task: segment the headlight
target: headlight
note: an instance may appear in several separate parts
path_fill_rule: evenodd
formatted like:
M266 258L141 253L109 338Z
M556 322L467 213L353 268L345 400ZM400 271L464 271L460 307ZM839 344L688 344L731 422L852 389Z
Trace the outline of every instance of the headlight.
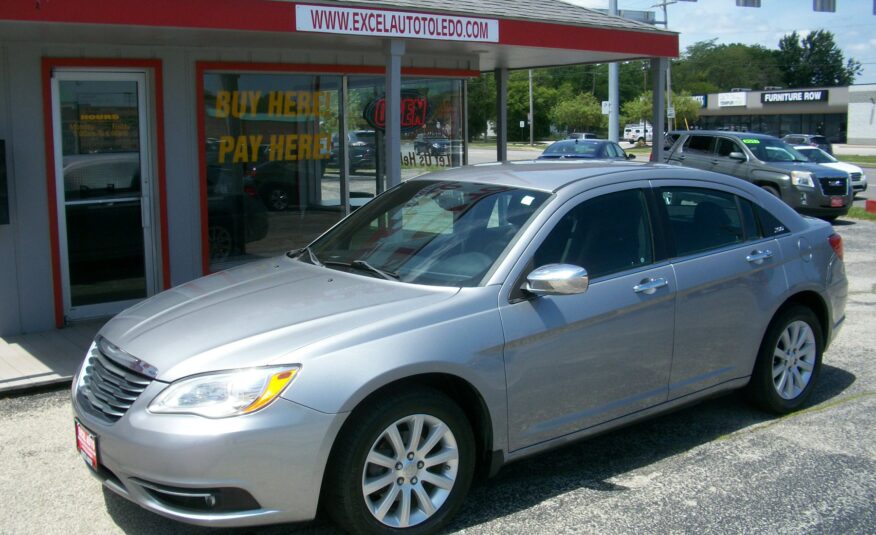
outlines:
M274 367L254 368L207 374L182 379L173 383L159 394L149 405L148 410L153 413L193 414L209 418L221 418L251 413L266 407L283 392L297 374L300 366L276 366Z
M437 149L442 147L441 146L439 143L433 143L433 145L432 146Z
M796 186L809 187L814 188L814 183L812 175L810 172L800 171L791 171L791 180L792 184Z

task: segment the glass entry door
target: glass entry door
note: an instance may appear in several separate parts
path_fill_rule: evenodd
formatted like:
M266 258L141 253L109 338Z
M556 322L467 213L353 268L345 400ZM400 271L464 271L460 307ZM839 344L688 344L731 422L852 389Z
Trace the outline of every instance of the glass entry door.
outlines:
M155 273L150 203L152 187L147 112L145 73L135 72L116 73L102 72L61 71L53 74L53 115L60 246L65 315L69 320L114 314L155 292Z

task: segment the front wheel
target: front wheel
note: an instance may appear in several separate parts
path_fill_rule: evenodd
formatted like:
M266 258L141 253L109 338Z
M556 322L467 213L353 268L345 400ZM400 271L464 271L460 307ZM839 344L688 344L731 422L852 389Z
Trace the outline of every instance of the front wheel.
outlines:
M800 408L810 395L821 368L823 345L823 334L819 321L811 309L803 306L793 306L782 311L774 318L763 340L748 389L751 398L762 409L779 414L786 414Z
M475 448L470 424L465 415L455 403L437 391L419 388L413 392L390 395L363 406L350 416L352 425L343 432L334 448L327 471L324 492L325 505L332 518L348 532L358 534L409 533L419 535L434 533L454 515L461 505L471 483L474 468Z

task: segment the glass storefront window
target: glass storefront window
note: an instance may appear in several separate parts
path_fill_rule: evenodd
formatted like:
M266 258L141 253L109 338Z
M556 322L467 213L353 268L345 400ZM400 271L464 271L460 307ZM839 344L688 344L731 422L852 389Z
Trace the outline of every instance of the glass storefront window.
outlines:
M204 78L204 119L208 237L211 271L221 269L229 264L261 257L269 257L305 245L341 218L340 174L337 163L337 148L340 76L330 76L248 73L205 73Z
M463 110L462 81L457 79L443 79L402 77L401 145L402 181L427 172L461 166L463 159ZM385 92L384 79L380 77L352 76L349 80L349 120L351 137L373 139L373 157L367 143L358 149L354 139L350 140L350 181L351 203L355 208L357 196L369 196L382 192L384 183L376 178L383 175ZM366 161L360 164L364 152Z
M385 189L385 89L383 76L349 76L347 95L341 95L342 77L302 74L268 73L205 73L203 83L205 173L208 214L207 234L211 272L256 258L273 256L306 245L342 217L341 184L346 183L349 194L349 210L356 210ZM402 136L401 145L402 181L429 171L463 165L463 81L456 79L404 77L402 85ZM350 172L345 177L339 157L341 142L346 143ZM347 135L340 132L339 110L346 109Z

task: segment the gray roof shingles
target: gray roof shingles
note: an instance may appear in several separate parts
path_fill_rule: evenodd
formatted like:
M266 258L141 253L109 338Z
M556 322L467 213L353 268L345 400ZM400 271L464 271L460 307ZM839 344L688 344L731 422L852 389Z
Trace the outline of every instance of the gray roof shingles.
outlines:
M444 13L466 16L524 20L537 22L649 32L654 33L664 33L664 31L646 24L607 15L600 12L564 2L560 0L384 0L316 0L311 3L318 4L357 7L377 7L385 9L400 9L425 12Z

